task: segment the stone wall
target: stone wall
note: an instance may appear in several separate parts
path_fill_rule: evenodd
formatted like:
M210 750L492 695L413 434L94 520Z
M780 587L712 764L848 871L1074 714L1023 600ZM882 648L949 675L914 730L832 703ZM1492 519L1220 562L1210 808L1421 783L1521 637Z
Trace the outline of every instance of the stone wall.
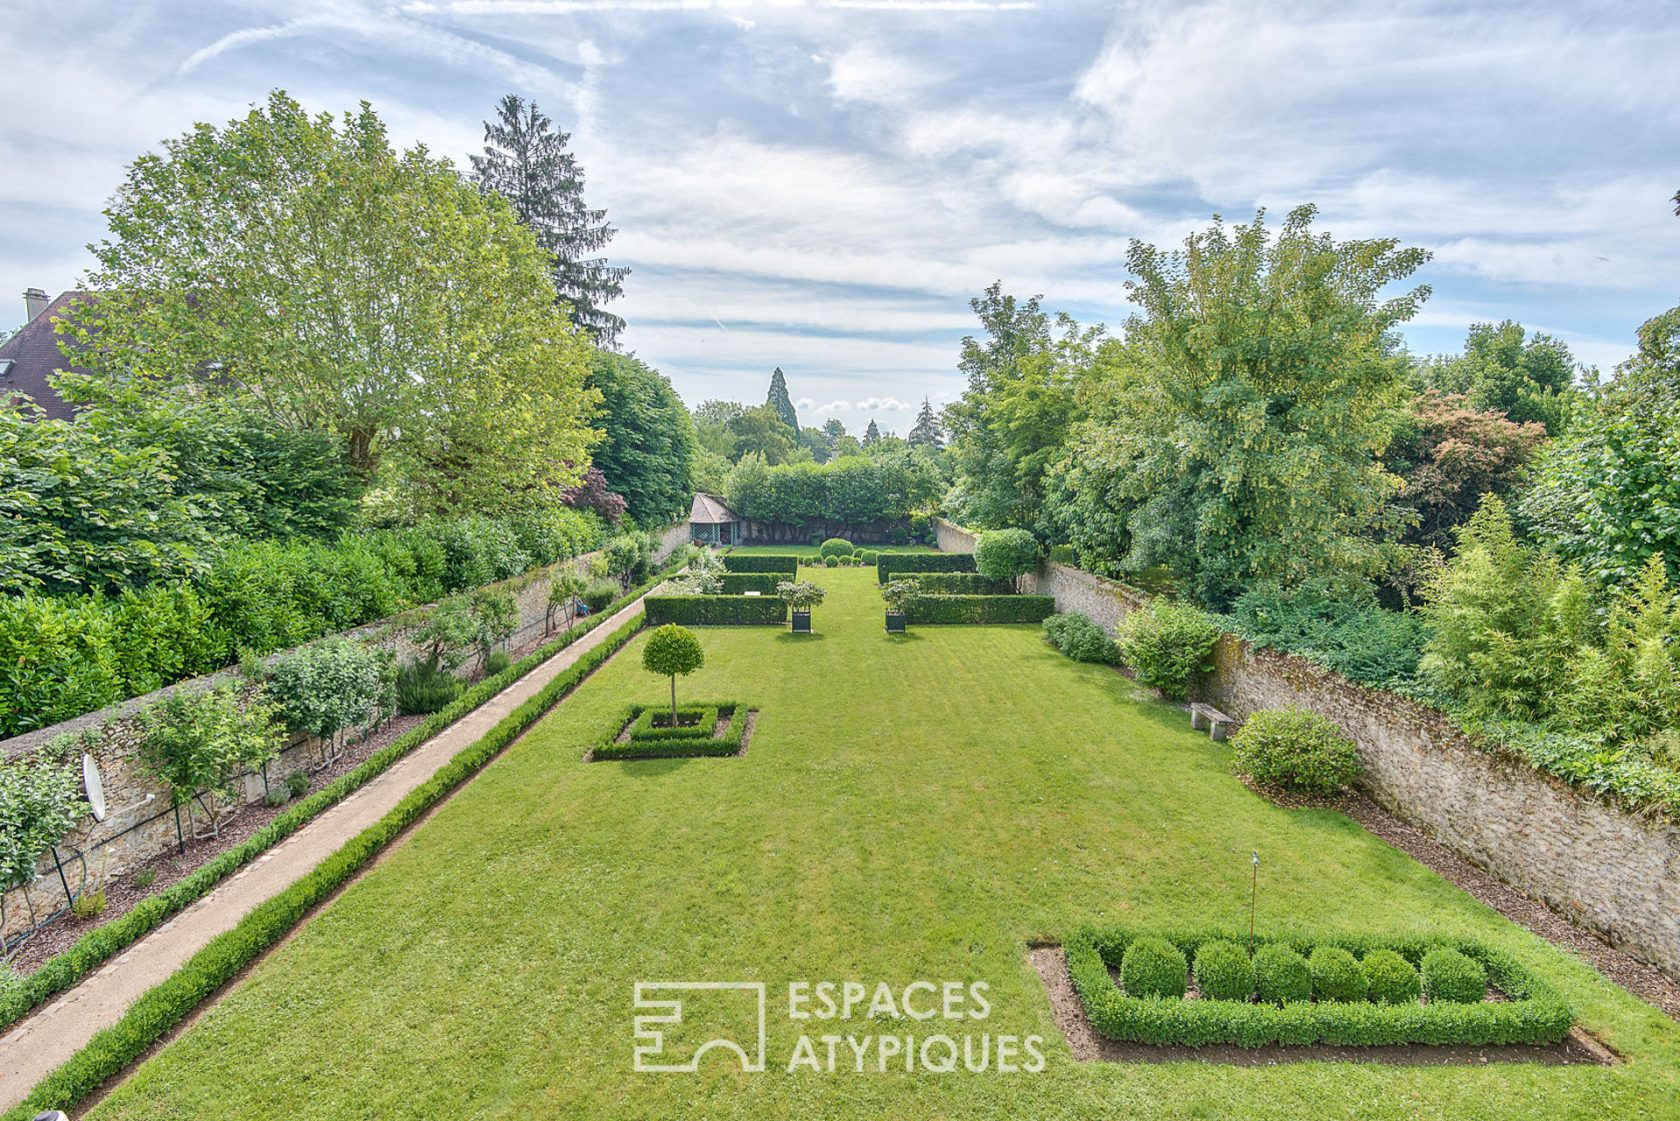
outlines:
M73 892L96 885L176 846L176 823L167 789L139 767L132 744L119 737L94 749L107 801L107 817L102 823L85 816L58 848ZM225 671L183 682L59 724L0 741L0 758L20 758L32 755L62 735L98 731L177 691L196 692L239 679L235 672ZM586 573L595 552L556 563L489 587L512 591L517 605L517 628L508 645L515 650L543 637L548 628L547 599L550 575L568 565ZM400 659L415 655L409 636L425 618L430 608L419 608L345 632L347 636L394 650ZM26 889L37 913L43 916L65 907L64 887L49 855L42 860L40 877ZM310 765L315 750L306 736L293 738L268 768L269 782L277 783L289 772ZM0 936L14 935L27 927L29 906L22 888L0 896ZM689 541L688 525L683 523L662 531L655 552L656 563L662 563ZM261 773L245 772L237 778L238 797L244 803L259 801L267 791ZM475 667L471 660L458 671L465 676ZM269 656L269 661L285 656L283 652ZM556 620L556 631L568 620Z
M1197 697L1241 720L1260 710L1299 704L1332 720L1359 746L1366 791L1387 809L1432 835L1447 848L1669 973L1680 977L1680 827L1640 817L1472 740L1440 712L1396 695L1367 687L1299 657L1253 646L1235 635L1225 635L1216 652L1216 670L1197 688ZM1055 596L1058 611L1081 611L1111 631L1130 610L1148 601L1146 594L1065 565L1050 563L1024 582L1030 592ZM935 527L941 551L973 552L974 533L940 520Z

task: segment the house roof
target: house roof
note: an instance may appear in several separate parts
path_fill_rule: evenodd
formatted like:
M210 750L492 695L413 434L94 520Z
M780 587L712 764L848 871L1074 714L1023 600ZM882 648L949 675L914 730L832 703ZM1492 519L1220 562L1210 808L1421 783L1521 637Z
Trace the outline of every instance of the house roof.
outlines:
M0 396L13 401L20 395L28 395L50 419L71 419L75 408L62 399L47 381L48 377L59 370L68 369L84 373L90 371L68 364L58 348L58 337L53 326L55 318L63 315L71 303L86 296L85 292L72 290L62 294L0 347Z
M725 524L743 520L732 511L719 499L713 496L697 492L693 500L690 517L691 524Z

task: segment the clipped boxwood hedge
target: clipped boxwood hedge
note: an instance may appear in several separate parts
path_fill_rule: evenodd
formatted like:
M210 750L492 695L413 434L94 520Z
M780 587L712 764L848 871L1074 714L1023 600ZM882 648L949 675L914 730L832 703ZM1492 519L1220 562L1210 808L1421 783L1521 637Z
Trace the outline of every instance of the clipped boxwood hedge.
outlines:
M1451 949L1479 964L1508 1000L1477 1003L1382 1004L1362 1002L1301 1001L1278 1005L1214 999L1186 1000L1128 997L1114 982L1109 967L1121 965L1132 942L1151 935L1165 939L1192 960L1203 943L1221 940L1242 943L1247 936L1215 931L1189 933L1132 931L1121 927L1084 927L1074 932L1064 944L1069 975L1094 1028L1104 1037L1120 1041L1195 1047L1217 1045L1252 1047L1323 1043L1340 1046L1553 1044L1569 1033L1573 1013L1560 994L1509 955L1471 940L1454 938L1355 936L1256 938L1259 946L1281 946L1302 955L1317 947L1337 947L1357 956L1388 949L1414 964L1434 950Z
M931 572L916 576L926 594L957 595L1014 595L1016 591L1013 581L985 576L976 572Z
M674 729L667 726L655 727L654 720L662 718L669 719L670 710L668 706L650 706L643 709L630 726L629 732L631 740L661 738L702 737L712 736L718 717L716 706L678 705L679 726ZM680 722L689 717L697 718L693 724L685 725Z
M388 769L413 750L600 625L665 578L659 574L628 591L601 613L586 618L506 669L466 689L458 698L318 791L295 802L245 840L211 858L188 876L136 904L124 915L95 928L14 985L0 989L0 1031L12 1025L40 1005L71 988L110 959L206 895L220 883Z
M2 1117L0 1121L25 1121L49 1110L70 1111L112 1077L119 1074L260 955L281 941L301 920L371 862L394 838L496 757L503 748L542 717L639 631L644 619L639 616L617 629L607 640L566 669L474 743L464 749L381 818L287 888L254 907L236 926L211 940L176 971L135 1001L118 1022L96 1034L82 1050L35 1086L27 1098ZM499 693L510 681L499 681L494 691Z
M671 623L689 626L766 625L782 624L787 621L787 604L774 596L715 595L649 595L644 602L650 628Z
M906 612L909 622L916 624L978 624L1039 623L1056 611L1053 596L997 595L917 595L907 602Z
M619 743L618 738L625 725L633 722L639 725L644 717L656 711L669 712L669 708L656 705L632 705L623 711L607 733L592 748L588 759L596 761L692 757L725 757L740 754L747 716L751 709L738 701L706 702L703 707L715 713L718 719L729 718L729 723L722 736L715 736L713 726L707 725L707 735L667 735L656 729L646 736L636 736L633 729L629 742Z
M722 587L722 594L739 595L749 591L756 591L768 596L773 596L776 592L778 583L784 580L794 578L782 573L739 573L727 571L721 575Z
M876 561L878 582L886 583L897 574L977 572L973 554L925 553L882 553Z
M791 580L797 573L799 557L794 554L740 554L730 553L724 555L722 559L726 571L740 573L786 573Z

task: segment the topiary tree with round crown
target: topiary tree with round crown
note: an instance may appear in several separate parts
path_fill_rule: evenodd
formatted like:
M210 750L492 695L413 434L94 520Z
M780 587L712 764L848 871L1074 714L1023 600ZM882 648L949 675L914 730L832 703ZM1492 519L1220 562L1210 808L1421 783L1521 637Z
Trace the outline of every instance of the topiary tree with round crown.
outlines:
M704 664L704 652L698 637L690 629L674 624L668 624L655 629L650 636L643 652L643 666L647 671L670 677L671 686L671 728L677 727L676 676L689 674Z

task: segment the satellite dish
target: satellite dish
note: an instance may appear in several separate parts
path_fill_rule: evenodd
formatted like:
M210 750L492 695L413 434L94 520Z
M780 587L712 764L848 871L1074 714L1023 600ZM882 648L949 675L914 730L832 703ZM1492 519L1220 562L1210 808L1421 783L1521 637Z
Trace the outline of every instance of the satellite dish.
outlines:
M101 776L96 761L92 755L84 752L82 756L82 770L84 790L92 815L96 822L102 822L107 817L107 809Z

